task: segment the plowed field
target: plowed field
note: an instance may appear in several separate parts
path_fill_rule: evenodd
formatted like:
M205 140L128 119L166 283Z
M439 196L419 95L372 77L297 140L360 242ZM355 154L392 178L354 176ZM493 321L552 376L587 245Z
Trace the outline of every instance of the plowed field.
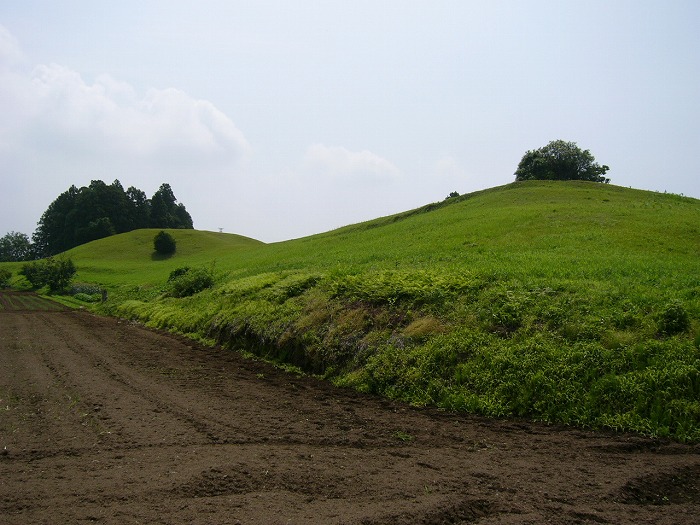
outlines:
M210 348L114 319L96 317L88 313L38 307L0 310L0 523L8 525L83 523L242 524L529 524L552 523L670 524L697 523L700 515L700 447L633 436L554 427L520 421L503 421L408 407L332 387L311 378L288 374L222 349Z

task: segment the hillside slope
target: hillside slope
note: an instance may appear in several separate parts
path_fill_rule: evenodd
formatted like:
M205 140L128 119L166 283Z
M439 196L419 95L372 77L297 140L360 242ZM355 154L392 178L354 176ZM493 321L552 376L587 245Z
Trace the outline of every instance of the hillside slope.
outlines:
M111 238L72 251L81 279L110 287L110 299L102 308L108 312L292 364L341 384L406 401L499 416L512 415L579 425L625 429L692 440L700 437L700 200L591 183L529 182L507 185L306 238L266 245L239 238L197 251L195 244L218 235L193 232L188 238L175 231L179 252L167 261L152 260L147 247L114 246ZM171 270L195 265L214 276L214 286L188 297L174 298L166 282ZM127 262L106 253L131 253Z

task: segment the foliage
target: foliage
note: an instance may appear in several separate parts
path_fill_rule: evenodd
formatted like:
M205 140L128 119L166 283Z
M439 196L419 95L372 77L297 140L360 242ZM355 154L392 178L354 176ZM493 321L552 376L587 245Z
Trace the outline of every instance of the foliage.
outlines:
M9 269L5 268L0 268L0 288L5 288L9 286L10 281L12 277L12 273Z
M167 232L162 230L157 233L153 240L153 245L156 252L161 255L171 255L175 253L176 249L176 242L173 236Z
M48 286L50 294L66 290L76 272L76 268L71 258L55 258L51 257L43 260L27 263L23 265L20 273L25 276L30 283L35 288L40 288L44 286Z
M73 295L74 299L84 302L91 303L95 303L101 301L101 296L97 294L77 293Z
M62 252L79 245L116 234L149 227L170 228L193 228L192 221L183 204L177 204L172 190L168 184L163 184L149 201L141 190L131 187L125 191L117 179L110 186L99 180L93 180L89 186L80 188L72 186L51 203L42 216L33 237L35 247L39 256L49 256Z
M500 416L511 415L567 424L634 431L700 441L700 261L697 256L700 200L584 182L536 181L507 185L311 237L268 245L228 234L188 231L178 232L178 257L153 263L150 257L154 230L133 232L74 249L70 255L80 262L80 280L103 283L109 290L111 300L95 308L120 316L138 319L150 326L172 330L299 367L343 385L414 403ZM217 277L212 286L186 297L175 298L164 285L170 274L187 275L179 269L205 267L217 260Z
M185 267L180 267L170 272L168 279L168 283L183 275L190 271L191 268L188 266L183 266Z
M150 227L155 228L185 228L189 229L193 228L193 223L191 217L182 204L176 204L176 199L172 190L169 184L163 183L153 196L151 200L150 221Z
M103 288L100 286L88 283L74 283L70 288L69 292L73 297L75 299L82 302L95 303L102 301L102 296Z
M187 267L174 270L168 280L168 295L178 298L187 297L193 295L213 286L214 282L214 278L211 272L205 268L192 268Z
M74 283L70 289L70 294L75 295L79 294L94 295L101 295L103 288L98 285L87 283Z
M667 335L676 335L688 331L690 327L690 318L688 313L681 302L676 300L669 303L665 306L659 320L659 333Z
M603 177L610 168L605 165L601 166L595 162L595 159L589 150L582 150L573 142L568 142L561 140L556 140L539 149L527 151L521 160L515 173L516 181L537 180L581 180L585 181L609 183L609 179Z
M33 257L33 249L28 236L22 233L12 231L0 238L0 262L17 262L29 260Z

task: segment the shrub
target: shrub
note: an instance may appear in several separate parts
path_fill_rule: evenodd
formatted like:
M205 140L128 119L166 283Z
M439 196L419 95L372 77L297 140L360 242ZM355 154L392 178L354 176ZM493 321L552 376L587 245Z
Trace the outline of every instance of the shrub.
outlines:
M71 286L70 293L73 295L81 294L79 293L90 295L102 295L102 287L96 284L84 283L75 283Z
M12 272L7 269L3 268L0 268L0 288L5 288L9 286L9 282L12 276Z
M672 301L665 306L664 310L661 314L659 320L659 333L666 335L673 335L685 332L690 328L690 318L682 303L678 301Z
M101 301L101 296L96 294L89 294L80 292L73 295L74 299L84 302L93 303Z
M186 267L181 267L174 270L169 274L168 282L170 282L183 275L190 271L191 268L188 266L184 266Z
M44 286L48 286L49 292L53 293L62 291L68 288L71 281L77 270L71 259L50 257L50 258L25 264L19 272L27 278L33 288L39 288Z
M208 270L204 268L181 268L172 272L168 282L168 287L167 294L173 297L181 298L191 296L214 285L214 279L212 273Z
M175 253L176 249L176 242L172 235L166 232L161 230L154 238L154 248L157 253L161 255L171 255Z

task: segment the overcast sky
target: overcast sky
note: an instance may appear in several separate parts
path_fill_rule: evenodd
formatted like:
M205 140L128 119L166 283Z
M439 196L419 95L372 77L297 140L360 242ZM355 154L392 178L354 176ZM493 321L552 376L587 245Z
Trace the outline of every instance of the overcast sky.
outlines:
M15 230L31 235L48 204L72 185L85 186L95 179L137 187L150 195L166 181L193 217L195 228L241 234L269 242L305 236L441 200L453 191L463 193L509 183L522 155L557 138L575 142L611 168L607 174L615 185L700 196L700 2L665 0L469 1L311 0L200 0L42 1L0 2L0 235Z

